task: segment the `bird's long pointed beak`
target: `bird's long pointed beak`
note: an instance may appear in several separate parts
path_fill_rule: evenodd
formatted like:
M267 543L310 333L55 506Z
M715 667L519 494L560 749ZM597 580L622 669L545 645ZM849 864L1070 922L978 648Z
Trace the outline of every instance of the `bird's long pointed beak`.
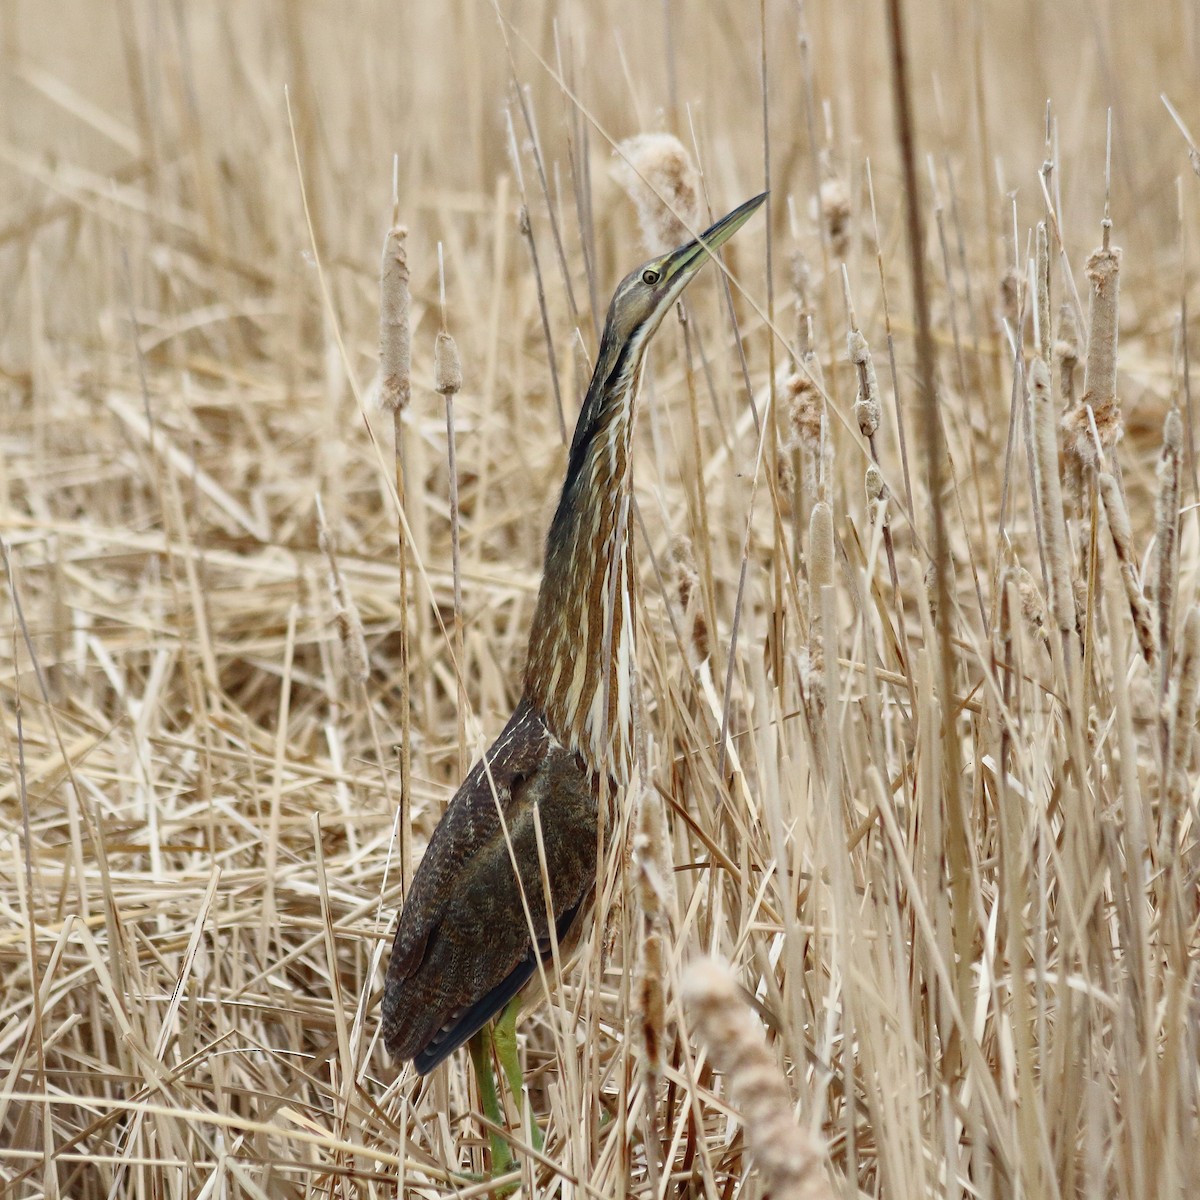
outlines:
M769 193L765 192L745 202L717 221L697 238L672 252L664 265L664 282L670 283L694 273L706 260L707 256L715 253L718 248L731 238L765 201Z

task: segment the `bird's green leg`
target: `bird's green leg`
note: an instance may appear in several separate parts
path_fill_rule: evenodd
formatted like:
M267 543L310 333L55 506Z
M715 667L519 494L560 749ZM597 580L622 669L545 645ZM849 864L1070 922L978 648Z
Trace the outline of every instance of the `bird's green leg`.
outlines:
M519 1058L516 1035L516 1023L520 1005L519 998L513 998L495 1023L493 1035L496 1051L518 1109L524 1121L526 1105L523 1086L523 1078ZM528 1115L531 1141L534 1149L540 1152L544 1144L543 1135L530 1107Z
M506 1119L499 1100L492 1063L490 1027L485 1027L469 1039L469 1051L473 1064L480 1095L483 1114L496 1128L489 1130L492 1159L491 1173L493 1177L507 1173L512 1167L512 1154L508 1141L500 1131L506 1127Z

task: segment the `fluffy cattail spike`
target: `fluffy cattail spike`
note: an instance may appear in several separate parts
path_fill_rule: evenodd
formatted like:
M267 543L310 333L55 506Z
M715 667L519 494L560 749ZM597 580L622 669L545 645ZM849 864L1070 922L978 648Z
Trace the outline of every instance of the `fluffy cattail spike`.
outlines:
M407 256L407 228L394 224L386 235L382 258L380 324L380 382L378 395L380 407L387 411L403 411L411 400L411 345L409 271Z
M654 256L687 242L700 226L700 195L699 176L689 154L678 138L666 133L639 134L620 143L617 148L618 158L613 168L613 175L632 200L637 210L645 247Z
M763 1191L775 1200L833 1200L834 1193L826 1176L826 1153L824 1147L796 1124L786 1079L766 1043L762 1027L743 1002L727 968L709 959L694 964L688 971L683 986L686 1009L716 1068L724 1074L734 1104L740 1110L747 1140L763 1180Z

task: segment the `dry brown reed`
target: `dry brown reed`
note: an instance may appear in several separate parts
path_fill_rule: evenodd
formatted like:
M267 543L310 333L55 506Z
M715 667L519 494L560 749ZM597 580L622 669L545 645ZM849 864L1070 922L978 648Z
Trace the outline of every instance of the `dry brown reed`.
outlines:
M1033 54L1024 10L977 4L960 27L935 6L888 0L907 21L911 110L903 155L886 89L889 31L872 6L724 4L712 22L647 4L384 4L190 5L144 0L113 5L7 8L0 43L0 586L9 623L0 645L0 1194L14 1199L478 1198L485 1131L466 1054L419 1081L379 1045L377 997L407 874L472 760L512 712L569 431L613 284L644 257L636 212L607 173L617 141L638 129L666 128L688 148L705 217L770 186L774 263L803 263L773 329L763 221L730 243L732 309L711 266L653 345L632 449L643 779L618 808L635 850L606 864L599 907L612 915L518 1030L529 1104L546 1137L509 1182L546 1200L757 1200L796 1177L845 1196L1191 1200L1200 1171L1196 719L1200 655L1198 514L1179 467L1190 458L1200 244L1200 188L1162 92L1194 130L1196 59L1187 5L1046 5ZM730 964L700 990L714 1029L684 1019L678 980L708 955ZM905 247L909 168L935 257ZM928 330L920 339L909 274L920 262ZM1096 220L1122 231L1121 270L1109 232L1087 271ZM1005 314L994 296L1005 262L1014 264ZM362 401L375 374L391 413Z

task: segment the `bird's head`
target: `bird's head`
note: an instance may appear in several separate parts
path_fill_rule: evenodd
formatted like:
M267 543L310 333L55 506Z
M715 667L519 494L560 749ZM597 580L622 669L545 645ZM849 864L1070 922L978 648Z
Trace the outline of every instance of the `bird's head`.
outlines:
M657 328L665 314L709 257L731 238L768 197L765 192L744 203L713 224L697 238L663 255L644 263L624 278L616 289L607 315L607 326L615 336L614 340L622 344L650 336Z
M711 255L731 237L765 201L768 193L763 193L744 203L716 222L697 238L663 255L644 263L624 278L616 289L608 311L602 346L602 364L611 371L619 354L627 360L640 358L640 352L657 329L665 314ZM603 357L610 353L615 361L605 364ZM600 379L607 373L597 370Z

